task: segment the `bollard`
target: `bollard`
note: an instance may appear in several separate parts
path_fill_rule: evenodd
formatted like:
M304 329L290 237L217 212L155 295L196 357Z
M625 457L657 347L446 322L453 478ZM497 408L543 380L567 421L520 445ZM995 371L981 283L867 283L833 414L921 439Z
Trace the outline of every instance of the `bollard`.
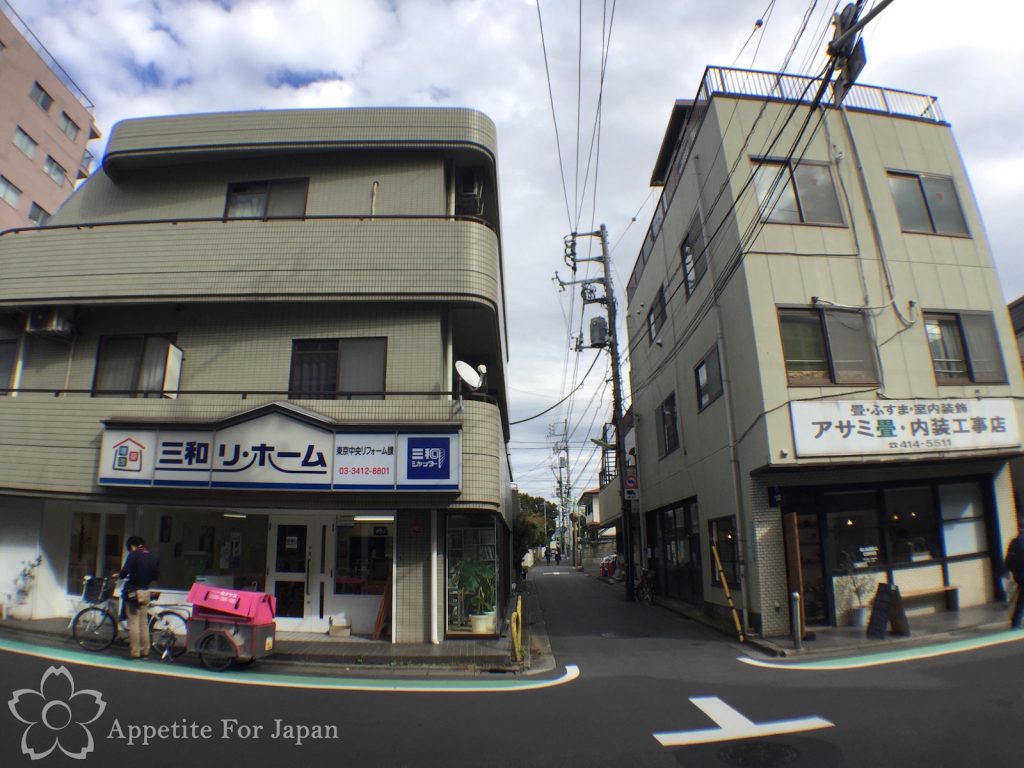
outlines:
M797 651L802 650L802 637L800 615L800 595L797 591L791 593L790 609L791 623L794 647Z

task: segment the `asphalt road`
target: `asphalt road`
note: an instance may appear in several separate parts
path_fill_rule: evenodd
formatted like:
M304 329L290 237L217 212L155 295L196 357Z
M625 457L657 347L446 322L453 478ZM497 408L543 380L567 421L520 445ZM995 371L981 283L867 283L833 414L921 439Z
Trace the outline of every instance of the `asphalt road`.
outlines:
M346 670L288 669L266 665L207 679L183 679L154 674L169 669L156 661L125 669L105 669L0 650L0 694L8 704L0 714L0 765L293 766L783 766L829 768L836 766L970 766L1013 764L1020 749L1015 738L1024 722L1024 644L1014 639L991 647L915 661L837 671L754 667L737 660L746 650L720 634L654 607L624 603L620 590L563 567L533 569L528 580L541 599L547 631L559 668L547 677L560 678L567 664L579 667L578 678L543 688L535 678L433 676L424 683L397 675L369 683L403 690L347 690ZM46 756L32 761L22 746L41 754L53 745L55 733L61 743ZM78 760L64 755L88 746L87 733L94 748ZM49 673L41 696L16 690L38 691L51 666L68 673ZM774 731L810 725L817 729L778 734ZM15 712L39 724L30 726L14 717ZM174 665L176 672L196 669L187 663ZM694 745L699 738L719 740Z

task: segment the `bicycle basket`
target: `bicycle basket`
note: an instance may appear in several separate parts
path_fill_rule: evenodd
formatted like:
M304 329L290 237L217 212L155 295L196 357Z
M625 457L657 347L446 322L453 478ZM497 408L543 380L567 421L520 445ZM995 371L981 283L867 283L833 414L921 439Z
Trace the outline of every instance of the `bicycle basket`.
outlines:
M103 602L109 599L113 592L115 584L113 580L101 577L97 577L93 576L86 579L83 594L83 598L86 602L93 603L98 603Z

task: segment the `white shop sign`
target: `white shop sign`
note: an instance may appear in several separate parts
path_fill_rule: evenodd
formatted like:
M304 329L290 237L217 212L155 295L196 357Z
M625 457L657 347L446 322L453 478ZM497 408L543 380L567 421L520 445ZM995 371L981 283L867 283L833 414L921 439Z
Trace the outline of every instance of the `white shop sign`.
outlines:
M97 480L99 485L296 490L382 491L459 490L461 486L461 436L459 432L341 432L315 426L277 412L217 429L109 429L103 433Z
M991 399L977 400L964 398L960 400L807 401L789 403L796 454L801 457L888 454L904 454L1020 447L1020 435L1014 402L1009 399Z

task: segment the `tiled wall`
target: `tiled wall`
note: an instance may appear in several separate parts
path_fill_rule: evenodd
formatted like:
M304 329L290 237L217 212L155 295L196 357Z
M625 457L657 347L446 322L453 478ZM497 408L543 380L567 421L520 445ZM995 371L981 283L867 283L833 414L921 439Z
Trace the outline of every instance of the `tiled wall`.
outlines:
M397 517L396 554L396 599L395 603L396 631L395 638L397 642L422 643L431 641L429 620L430 596L430 565L431 545L430 512L426 510L400 510Z

